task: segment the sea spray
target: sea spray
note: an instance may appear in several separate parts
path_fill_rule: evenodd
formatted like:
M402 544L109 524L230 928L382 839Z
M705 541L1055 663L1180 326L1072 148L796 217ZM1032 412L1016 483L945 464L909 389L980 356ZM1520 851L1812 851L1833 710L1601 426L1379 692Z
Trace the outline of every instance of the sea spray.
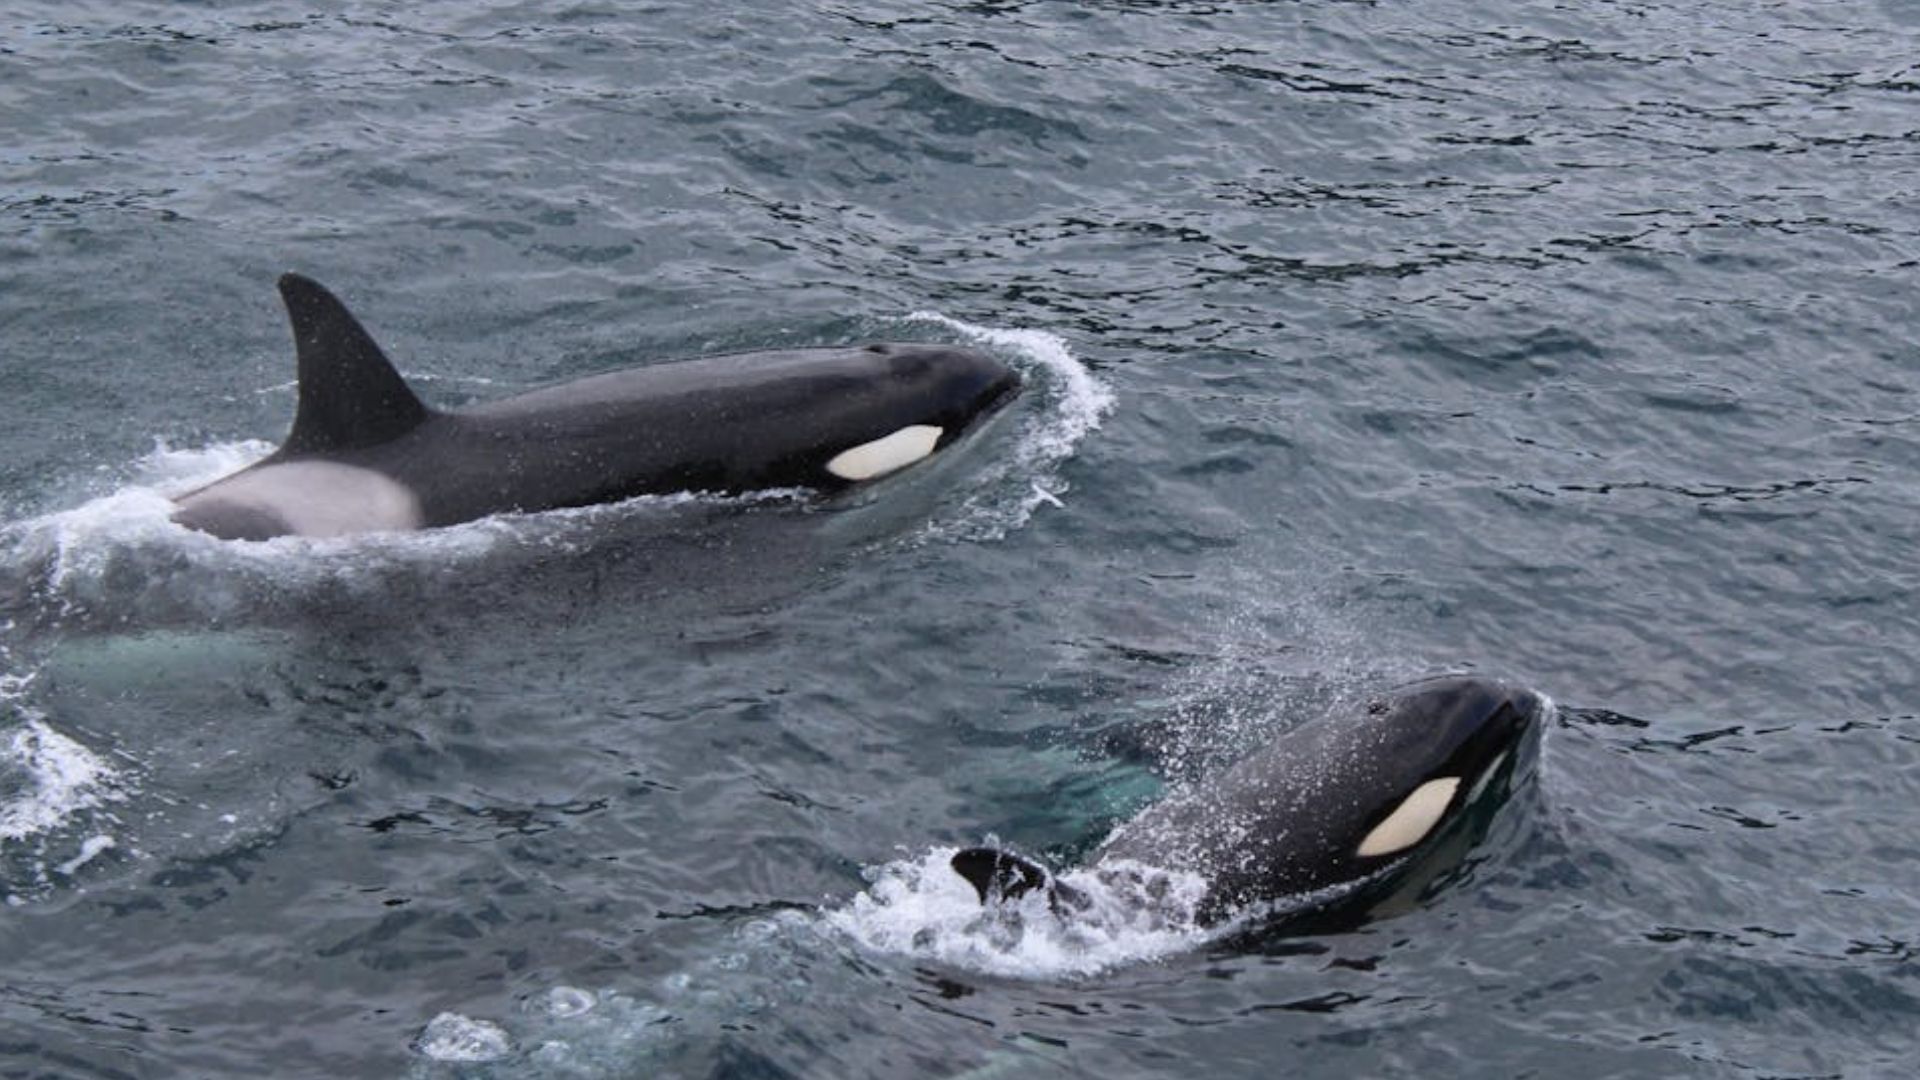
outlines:
M1025 373L1042 376L1047 406L1027 421L1008 460L980 466L990 492L970 498L954 521L934 523L933 530L961 539L995 540L1023 526L1041 505L1062 508L1070 485L1057 471L1116 404L1113 391L1074 356L1064 339L1045 330L989 327L969 323L934 312L923 311L907 316L910 321L933 323L959 333L974 342L1016 357ZM1011 498L1000 493L1003 484L1013 490Z
M118 824L107 806L126 797L122 777L93 750L58 729L27 701L32 675L0 674L0 894L10 906L38 898L62 880L67 880L118 846L113 831Z
M1200 876L1129 863L1063 873L1059 880L1087 898L1087 907L1069 912L1054 911L1042 890L984 905L971 885L950 867L955 848L940 847L869 870L870 888L823 915L824 923L867 950L995 976L1034 979L1081 977L1199 947L1220 931L1201 927L1194 916L1207 888Z

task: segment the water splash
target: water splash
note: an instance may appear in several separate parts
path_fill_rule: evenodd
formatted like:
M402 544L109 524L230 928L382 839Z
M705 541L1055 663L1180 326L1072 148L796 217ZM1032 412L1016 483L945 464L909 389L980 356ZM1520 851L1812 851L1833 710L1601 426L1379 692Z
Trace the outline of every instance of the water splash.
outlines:
M1114 392L1075 357L1062 337L1037 329L987 327L961 321L935 312L920 311L906 317L910 321L937 324L979 344L1012 354L1026 371L1044 377L1047 407L1025 424L1009 459L985 467L981 486L993 491L968 499L956 520L935 527L938 531L963 539L995 540L1026 524L1040 505L1062 508L1070 486L1057 470L1115 406ZM1011 500L1003 492L1012 489Z
M77 507L0 525L0 611L13 613L20 630L139 627L178 621L199 625L227 623L273 600L344 583L379 583L382 570L459 565L514 547L567 552L584 546L605 523L649 515L662 519L680 511L795 503L814 496L805 489L773 489L737 495L686 493L642 496L620 502L532 514L501 514L442 528L319 539L290 536L259 542L228 542L173 524L174 497L240 469L270 452L270 445L250 440L182 451L162 446L134 464L125 486Z
M434 1017L415 1040L413 1050L432 1061L452 1063L481 1063L501 1060L512 1054L516 1048L509 1034L499 1026L488 1021L476 1020L452 1012L443 1012Z
M1207 883L1197 874L1170 871L1120 860L1060 874L1059 881L1087 897L1087 907L1067 913L1055 912L1038 889L1019 898L983 905L971 885L950 867L955 848L939 846L923 854L891 862L868 872L871 886L843 906L822 914L825 923L865 949L978 973L1037 980L1085 976L1198 948L1222 932L1220 927L1202 927L1196 917Z
M78 740L59 731L25 701L31 675L0 674L0 888L8 905L18 905L43 894L60 880L73 878L81 869L118 845L111 830L116 823L105 807L126 798L125 781L118 771Z
M124 486L77 507L0 525L0 614L15 608L31 609L29 621L42 626L120 621L143 612L198 621L231 619L246 608L251 585L270 584L275 593L325 583L379 565L456 562L479 558L513 545L572 550L608 521L691 506L714 508L804 501L817 494L804 489L779 489L727 496L697 493L643 496L617 503L531 514L500 514L440 529L325 539L285 537L258 543L232 543L184 530L171 521L175 498L253 463L273 451L270 443L250 439L185 450L161 444L127 467ZM937 323L974 341L1013 354L1027 371L1041 375L1043 408L1029 414L1009 456L984 462L954 520L936 521L927 529L955 539L996 539L1025 524L1039 505L1062 506L1068 486L1057 470L1114 405L1113 393L1074 358L1062 339L1045 331L981 327L933 313L916 313L910 320Z
M410 1044L418 1059L410 1073L416 1077L594 1077L624 1075L674 1075L741 1031L777 1031L782 1013L800 1006L832 1010L832 987L817 981L821 967L839 967L857 954L897 956L915 970L928 966L1040 982L1080 978L1193 950L1298 906L1323 904L1345 887L1254 908L1227 922L1202 927L1195 917L1207 889L1203 878L1118 859L1058 877L1086 900L1069 915L1055 913L1039 893L986 906L949 864L956 848L939 847L869 870L870 888L842 904L820 911L787 910L735 926L727 948L662 978L642 992L557 985L521 1000L519 1014L495 1020L443 1012L428 1022ZM687 1074L708 1072L706 1062Z
M116 795L111 785L115 772L79 742L55 730L41 718L29 717L0 740L0 799L0 841L20 841L49 832L79 810L96 807Z

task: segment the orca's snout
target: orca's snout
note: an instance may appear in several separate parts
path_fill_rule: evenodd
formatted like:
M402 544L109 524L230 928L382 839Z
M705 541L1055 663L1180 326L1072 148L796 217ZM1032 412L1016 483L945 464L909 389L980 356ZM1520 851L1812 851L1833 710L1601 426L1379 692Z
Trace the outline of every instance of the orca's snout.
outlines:
M924 410L922 422L941 427L940 446L947 445L977 422L1010 402L1023 386L1022 376L1012 367L989 354L963 346L910 343L877 343L866 346L864 351L884 359L887 378L892 385L913 396Z
M1376 708L1396 706L1430 708L1448 706L1466 711L1489 713L1505 709L1536 719L1545 711L1547 701L1542 695L1523 684L1504 679L1468 674L1432 676L1404 684L1391 692Z
M1008 403L1021 390L1022 380L1018 372L997 358L971 349L948 347L934 350L930 362L939 372L949 407L964 424L994 411Z
M1510 687L1510 701L1516 709L1524 713L1535 723L1542 721L1551 703L1544 695L1524 686Z
M1474 774L1508 753L1530 760L1536 751L1550 703L1545 696L1520 683L1477 675L1443 675L1408 683L1374 702L1368 709L1386 727L1410 732L1423 731L1434 734L1435 768L1462 774Z
M1516 717L1520 727L1531 728L1537 726L1545 717L1551 704L1545 696L1525 685L1501 680L1488 680L1488 695L1500 703L1501 711Z

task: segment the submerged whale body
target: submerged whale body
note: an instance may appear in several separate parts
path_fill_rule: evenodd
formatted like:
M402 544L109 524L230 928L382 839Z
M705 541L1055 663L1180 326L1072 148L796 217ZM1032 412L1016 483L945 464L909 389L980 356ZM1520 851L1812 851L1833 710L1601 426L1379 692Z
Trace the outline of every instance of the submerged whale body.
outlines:
M285 535L318 537L445 526L501 512L527 512L612 502L639 495L692 491L731 493L792 487L834 490L894 473L950 444L1019 391L1018 374L987 355L953 346L898 344L743 353L666 363L596 375L464 409L441 411L422 403L343 303L311 279L289 273L278 281L296 339L299 403L290 435L268 458L177 499L174 522L226 539L260 540Z
M1193 917L1201 925L1217 923L1264 902L1289 901L1289 913L1303 913L1363 890L1370 896L1419 865L1465 821L1497 805L1533 771L1546 707L1543 697L1525 688L1482 677L1444 676L1411 684L1369 703L1361 716L1327 717L1291 730L1224 771L1146 809L1117 828L1090 858L1089 870L1137 875L1144 868L1190 874L1206 883ZM976 847L957 852L950 865L976 888L983 903L1042 890L1058 914L1087 909L1090 898L1028 858L998 848Z

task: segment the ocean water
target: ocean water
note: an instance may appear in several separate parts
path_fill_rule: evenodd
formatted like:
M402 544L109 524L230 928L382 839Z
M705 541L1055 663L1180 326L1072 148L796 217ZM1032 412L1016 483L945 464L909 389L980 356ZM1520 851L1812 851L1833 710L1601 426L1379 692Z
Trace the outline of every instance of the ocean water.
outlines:
M1920 7L1873 2L1061 2L742 4L21 3L0 13L0 1076L37 1077L1909 1076L1920 1044L1920 559ZM167 496L266 453L292 415L292 358L272 279L291 268L337 288L429 399L458 405L585 373L721 350L894 339L973 342L1025 371L1029 392L963 450L838 504L794 494L669 498L350 541L223 544L170 526ZM983 917L943 858L992 836L1068 866L1136 808L1282 730L1400 679L1463 668L1520 679L1559 703L1537 776L1449 880L1407 911L1343 930L1213 935L1157 925L1086 928Z

